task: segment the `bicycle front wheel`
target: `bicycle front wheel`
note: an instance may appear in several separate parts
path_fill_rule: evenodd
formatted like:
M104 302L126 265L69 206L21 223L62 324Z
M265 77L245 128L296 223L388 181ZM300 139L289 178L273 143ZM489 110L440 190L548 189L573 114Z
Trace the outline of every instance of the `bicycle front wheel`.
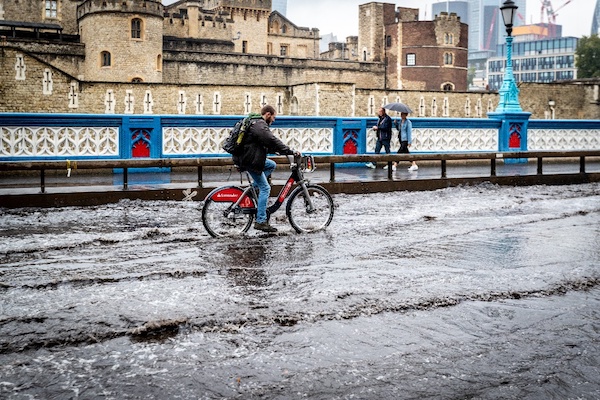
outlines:
M227 200L230 196L219 196L219 193L211 193L205 200L202 210L202 221L205 228L210 235L214 237L220 237L238 235L242 234L248 231L253 221L256 208L254 200L248 197L242 200L244 204L233 207L237 199L233 196L232 200ZM239 189L230 187L220 191L222 194L226 190L228 194L232 192L237 192L238 198L242 191Z
M287 204L286 213L292 227L299 233L314 232L326 228L332 221L334 210L334 205L330 194L322 187L318 185L307 185L307 189L310 200L309 202L302 187L298 187L291 193Z

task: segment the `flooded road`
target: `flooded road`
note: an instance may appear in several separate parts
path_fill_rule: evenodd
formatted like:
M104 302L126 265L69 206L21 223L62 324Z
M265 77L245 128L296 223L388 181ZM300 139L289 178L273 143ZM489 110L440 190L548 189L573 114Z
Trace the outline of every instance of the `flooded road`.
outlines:
M334 196L336 211L329 230L304 236L295 233L280 210L273 223L281 231L273 237L253 232L242 238L213 239L205 232L200 219L201 203L125 201L117 204L86 208L34 209L0 209L0 399L562 399L600 399L600 184L564 186L502 187L487 184L434 191Z

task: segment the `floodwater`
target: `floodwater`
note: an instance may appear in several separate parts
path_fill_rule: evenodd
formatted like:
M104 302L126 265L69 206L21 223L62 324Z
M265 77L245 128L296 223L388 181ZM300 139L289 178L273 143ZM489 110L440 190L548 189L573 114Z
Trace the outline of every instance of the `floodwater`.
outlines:
M217 239L209 237L200 223L200 202L126 202L98 207L43 209L0 209L0 399L600 399L600 184L564 186L502 187L485 184L434 191L334 196L336 207L333 223L325 232L297 235L281 214L274 222L281 232L271 237L251 231L244 237Z

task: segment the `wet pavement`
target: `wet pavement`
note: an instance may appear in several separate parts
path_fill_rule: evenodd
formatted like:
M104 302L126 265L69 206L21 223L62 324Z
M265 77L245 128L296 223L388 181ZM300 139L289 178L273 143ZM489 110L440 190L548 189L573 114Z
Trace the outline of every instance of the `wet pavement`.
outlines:
M200 219L201 202L129 201L94 207L0 209L0 397L4 399L473 399L600 399L600 183L564 186L501 187L489 184L432 191L358 195L334 195L336 211L328 230L303 236L295 233L281 212L272 218L280 233L268 237L251 230L246 237L213 239L204 231Z

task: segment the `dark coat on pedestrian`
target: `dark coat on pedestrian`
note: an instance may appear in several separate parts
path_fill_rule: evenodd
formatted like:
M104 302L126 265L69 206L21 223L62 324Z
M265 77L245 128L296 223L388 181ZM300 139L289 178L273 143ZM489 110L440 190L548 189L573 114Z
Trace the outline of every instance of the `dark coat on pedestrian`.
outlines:
M377 126L378 128L377 132L379 140L386 141L391 140L392 136L392 120L390 116L385 114L381 116L380 115Z
M267 154L272 153L277 153L283 155L291 155L295 152L286 145L278 138L274 136L265 120L261 118L253 122L247 133L248 137L246 138L241 156L233 156L233 162L243 170L248 170L259 173L264 170Z

